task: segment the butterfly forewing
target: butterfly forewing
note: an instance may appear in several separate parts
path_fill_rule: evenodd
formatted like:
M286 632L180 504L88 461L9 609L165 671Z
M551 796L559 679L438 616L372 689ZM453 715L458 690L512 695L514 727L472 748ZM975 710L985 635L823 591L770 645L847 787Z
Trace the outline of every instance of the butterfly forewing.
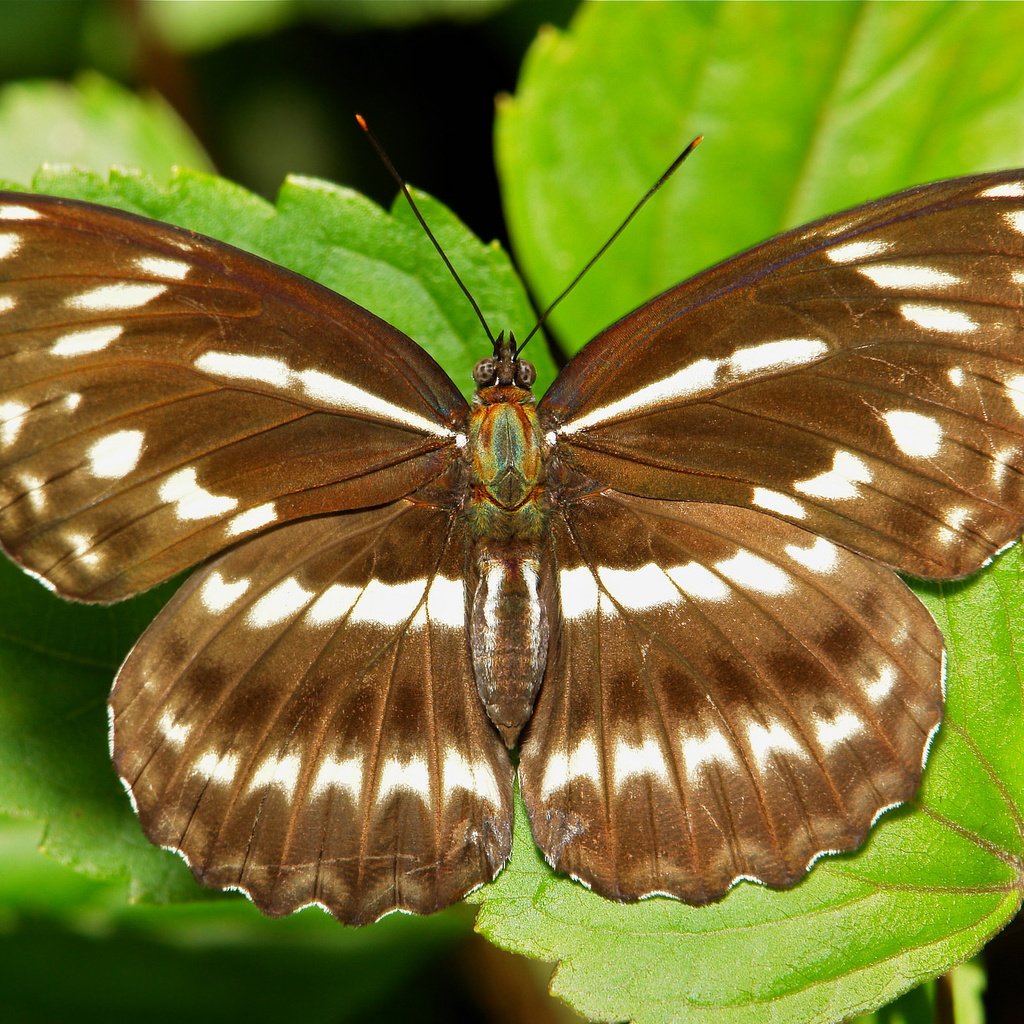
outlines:
M763 509L918 576L952 577L975 570L1020 532L1024 502L1024 357L1020 343L1024 270L1024 182L1019 171L936 183L843 213L767 242L665 293L597 337L563 372L542 403L551 429L575 466L601 484L648 497L722 502Z
M451 512L402 502L384 508L286 525L237 548L194 575L155 621L120 670L111 699L114 760L151 839L183 853L198 878L210 885L242 888L266 913L283 914L316 901L347 922L363 924L397 908L425 913L447 905L494 876L509 855L512 769L503 745L484 714L473 680L466 646L461 534Z
M233 248L166 225L81 203L0 193L0 447L5 468L0 483L0 538L9 554L66 595L87 600L113 600L146 588L256 530L311 514L392 501L443 470L453 458L455 430L466 406L453 384L426 353L384 322L332 292Z
M554 518L562 618L559 655L550 666L521 752L521 784L535 837L551 863L614 899L668 892L697 904L718 898L741 876L781 886L794 883L821 852L858 846L881 810L910 797L918 785L926 746L941 717L942 639L927 611L892 572L810 533L756 511L695 503L667 503L610 494L570 504Z

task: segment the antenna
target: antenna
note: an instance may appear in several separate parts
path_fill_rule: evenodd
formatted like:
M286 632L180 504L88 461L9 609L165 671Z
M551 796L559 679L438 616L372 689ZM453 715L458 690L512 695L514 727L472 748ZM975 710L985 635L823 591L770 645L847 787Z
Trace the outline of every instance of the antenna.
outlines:
M414 200L404 179L399 173L362 115L357 113L355 117L359 126L366 134L388 172L396 182L428 238L440 256L445 265L472 307L495 351L497 351L497 342L477 302L461 278L431 230Z
M515 358L518 358L525 346L545 323L551 313L613 244L642 208L662 187L703 140L704 136L696 136L681 152L639 201L635 205L607 240L554 300L545 309L534 326L516 349Z

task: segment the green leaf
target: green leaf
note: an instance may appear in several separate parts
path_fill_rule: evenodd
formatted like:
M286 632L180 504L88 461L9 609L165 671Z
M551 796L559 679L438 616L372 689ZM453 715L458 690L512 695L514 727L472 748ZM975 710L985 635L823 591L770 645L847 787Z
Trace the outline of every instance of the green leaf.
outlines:
M0 560L0 811L47 822L43 846L53 857L98 877L130 876L135 893L157 901L198 894L178 858L150 846L144 839L115 778L107 756L105 697L120 661L170 592L167 587L116 607L95 608L58 601L5 560ZM469 306L404 205L393 216L351 191L308 179L289 179L274 206L221 179L188 170L174 173L166 187L139 173L112 172L108 179L73 171L40 171L31 184L35 191L98 202L202 231L314 278L364 304L424 344L454 378L470 390L472 364L490 349ZM491 320L521 330L533 320L529 304L504 254L496 247L482 244L440 204L421 194L423 210ZM549 361L540 368L549 380L554 370Z
M62 869L34 852L38 826L0 820L0 961L4 966L4 1020L12 1022L107 1019L155 1022L244 1020L249 1024L286 1020L407 1020L422 1008L421 978L466 935L466 911L457 911L424 920L395 915L370 930L343 929L321 912L307 911L284 920L269 920L241 899L212 900L200 905L169 907L125 906L123 885L96 882ZM46 970L47 984L40 985L40 970Z
M751 244L820 215L924 181L1024 163L1024 65L1017 52L1024 29L1024 6L1012 4L651 4L595 4L584 8L568 33L543 32L525 61L517 93L498 107L497 154L505 208L517 260L542 303L551 299L584 264L689 139L704 132L705 142L561 307L553 322L570 354L608 324L663 289Z
M145 5L142 12L150 29L173 51L192 52L209 50L238 39L267 34L296 22L317 21L343 29L400 28L438 20L473 20L486 18L508 4L510 0L420 0L347 0L342 5L335 0L232 0L231 4L219 0L163 0Z
M584 8L568 33L541 35L526 62L519 90L499 108L499 167L515 251L542 301L550 298L588 259L689 138L704 131L708 139L559 310L554 322L569 353L616 318L687 275L789 226L920 181L1024 162L1024 65L1013 56L1024 25L1024 11L1016 6L834 4L594 5ZM948 710L917 800L884 816L860 853L824 859L792 892L774 892L743 882L718 905L695 909L657 898L631 907L610 903L547 871L520 825L511 869L480 893L479 930L504 948L559 964L551 988L589 1019L726 1023L836 1021L877 1007L973 954L1018 911L1024 884L1024 698L1021 686L1021 557L1017 548L965 585L917 586L944 628L949 647Z
M156 94L141 97L95 73L83 73L71 84L47 81L16 82L0 89L0 176L12 180L27 180L44 163L70 165L104 174L111 165L133 166L165 181L175 165L207 170L211 163L200 145L169 105Z
M948 987L952 1000L953 1011L950 1019L958 1024L984 1024L985 1015L982 997L985 986L985 971L979 960L975 959L955 967L939 982L928 982L907 993L887 1006L872 1013L859 1016L850 1024L935 1024L936 1020L943 1019L937 1007L938 994L937 989L940 982Z

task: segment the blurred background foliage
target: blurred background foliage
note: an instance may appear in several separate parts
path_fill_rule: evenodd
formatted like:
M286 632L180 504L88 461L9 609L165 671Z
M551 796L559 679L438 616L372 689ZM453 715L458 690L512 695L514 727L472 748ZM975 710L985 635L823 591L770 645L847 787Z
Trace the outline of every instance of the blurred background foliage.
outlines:
M382 202L391 202L393 186L352 122L353 111L365 113L406 178L459 208L462 217L483 239L503 236L492 153L494 98L514 88L521 59L541 24L567 25L579 0L241 0L162 0L158 2L98 0L6 0L0 7L0 82L46 78L69 81L86 68L137 90L143 102L175 109L221 174L271 198L287 173L301 173L344 182ZM77 162L88 159L87 144L59 122L44 128L38 121L26 127L27 157L47 144ZM12 144L0 156L0 175L11 178L29 163Z
M159 179L175 163L215 171L272 200L289 172L340 181L389 206L395 189L351 119L356 110L366 115L406 178L451 206L479 237L509 246L494 161L495 97L514 92L524 58L544 25L570 26L579 0L6 0L0 6L0 179L28 182L42 161L69 163L104 174L111 162L144 167ZM549 967L502 953L472 933L472 909L460 907L428 919L393 917L370 929L349 931L313 910L284 921L268 922L240 899L211 896L165 907L129 904L126 885L88 878L40 856L40 824L0 817L0 1019L14 1023L64 1019L151 1020L341 1021L370 1019L538 1021L575 1019L544 991ZM984 988L990 1022L1019 1022L1020 929L1012 927L986 949L984 958L923 986L871 1018L877 1022L981 1021ZM627 155L650 143L608 111L612 136ZM505 169L533 156L515 136L515 109L507 120ZM925 145L914 151L915 180L948 172ZM759 138L753 119L746 136L753 161L770 161L772 138ZM870 134L846 169L870 182ZM552 232L566 237L590 213L587 197ZM793 197L788 211L804 219L815 212L812 187ZM715 210L678 205L674 216L700 233L700 217ZM543 266L547 289L561 283L559 256L547 245L558 267ZM651 141L666 160L683 138ZM720 17L719 5L707 4L701 17L709 24ZM558 66L573 54L536 49ZM637 180L654 180L645 161L638 161ZM790 175L790 166L766 167L766 177ZM697 171L683 194L707 186ZM509 207L509 218L529 219L529 209ZM984 84L997 70L978 67L976 78ZM555 129L538 147L559 148ZM859 4L846 4L851 23L861 17ZM624 245L650 246L641 231ZM542 243L520 258L541 261ZM907 41L907 53L921 54L920 39ZM724 79L734 70L725 59L716 69ZM524 248L531 244L527 224L518 232ZM612 225L600 210L598 235ZM699 237L694 258L707 263ZM722 124L695 126L728 134ZM765 234L785 225L747 228ZM623 77L647 70L625 66Z

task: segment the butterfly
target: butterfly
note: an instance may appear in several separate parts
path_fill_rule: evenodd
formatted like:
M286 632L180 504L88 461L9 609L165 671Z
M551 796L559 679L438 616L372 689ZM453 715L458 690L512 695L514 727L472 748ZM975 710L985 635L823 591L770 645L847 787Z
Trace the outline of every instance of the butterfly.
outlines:
M13 192L0 194L0 539L11 559L65 598L98 603L125 599L201 562L127 656L110 695L113 761L151 841L178 851L204 885L242 890L268 915L318 903L345 923L368 923L392 911L434 912L495 877L509 857L515 773L537 843L551 865L615 901L665 894L697 905L718 899L742 878L781 888L796 883L822 853L855 849L882 811L913 796L943 708L944 641L928 612L893 570L939 580L971 574L1019 536L1024 520L1024 170L927 184L814 222L725 261L648 302L591 340L536 402L533 369L504 334L475 366L472 404L421 347L372 313L307 279L202 235L87 203Z

